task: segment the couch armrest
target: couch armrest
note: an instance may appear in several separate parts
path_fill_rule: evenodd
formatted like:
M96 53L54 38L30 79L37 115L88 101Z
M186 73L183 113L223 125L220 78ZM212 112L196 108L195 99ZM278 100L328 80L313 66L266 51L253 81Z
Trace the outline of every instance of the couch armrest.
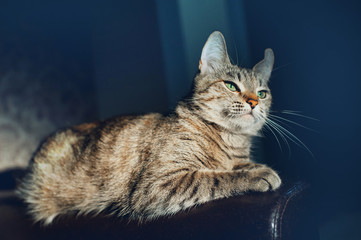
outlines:
M16 198L11 191L0 192L0 239L257 239L268 240L305 239L309 240L318 239L317 227L312 216L312 200L310 196L310 186L302 182L290 183L286 183L280 189L274 192L260 193L248 193L244 195L210 202L169 217L164 217L140 224L137 222L104 214L96 216L65 216L57 218L52 225L45 227L38 224L33 224L30 218L25 212L25 207L20 200Z

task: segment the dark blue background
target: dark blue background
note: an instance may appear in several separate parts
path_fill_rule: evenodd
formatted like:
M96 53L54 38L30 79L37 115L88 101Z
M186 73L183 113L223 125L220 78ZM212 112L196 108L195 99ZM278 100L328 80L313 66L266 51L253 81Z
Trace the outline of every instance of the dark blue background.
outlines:
M283 116L316 130L315 132L291 125L289 129L307 145L315 157L291 141L291 154L283 142L281 151L271 133L266 133L266 137L260 144L264 146L263 157L285 177L306 179L313 184L315 202L318 207L315 215L320 221L321 237L338 230L328 228L331 221L342 221L334 227L347 232L347 224L360 226L361 222L355 222L355 214L361 217L361 180L360 129L361 51L361 4L357 1L330 0L326 1L282 1L223 1L227 9L222 19L203 10L196 13L203 19L212 19L203 23L197 22L199 31L208 32L197 40L203 44L212 30L224 30L216 22L227 19L226 39L233 59L239 58L246 67L251 67L262 59L264 48L271 47L275 53L275 68L271 80L271 87L274 98L274 110L297 110L320 121L278 113ZM67 74L82 86L84 91L94 91L99 119L116 114L169 110L179 98L189 90L191 81L187 74L186 40L195 38L198 30L193 31L194 37L186 34L179 15L187 17L187 12L180 8L176 1L56 1L35 1L15 0L0 2L0 41L1 45L0 68L4 71L19 60L32 62L36 71L41 71L44 64L51 62L64 72L71 72L72 63L78 64L89 76L87 81L79 80L76 75ZM201 49L193 54L200 55ZM12 56L11 60L3 56Z

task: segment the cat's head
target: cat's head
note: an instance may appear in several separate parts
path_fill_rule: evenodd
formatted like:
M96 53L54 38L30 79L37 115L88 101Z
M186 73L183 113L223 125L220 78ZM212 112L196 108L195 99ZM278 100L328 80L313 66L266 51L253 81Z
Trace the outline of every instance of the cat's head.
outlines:
M232 131L242 132L247 134L254 135L261 129L267 117L271 104L271 94L268 83L272 70L274 61L273 51L270 48L265 50L264 59L257 64L251 69L241 68L231 64L228 55L225 41L223 35L219 32L212 32L203 48L199 66L200 73L196 76L194 94L192 99L193 103L197 105L203 117L207 120L215 123Z

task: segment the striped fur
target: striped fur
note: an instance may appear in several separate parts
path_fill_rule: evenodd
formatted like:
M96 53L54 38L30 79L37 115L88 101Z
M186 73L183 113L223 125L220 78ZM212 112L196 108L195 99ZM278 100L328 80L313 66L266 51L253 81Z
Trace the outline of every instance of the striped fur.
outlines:
M277 189L281 185L281 180L275 171L264 165L253 163L250 158L251 139L263 126L271 104L271 97L267 83L273 64L273 56L271 50L266 50L265 58L251 70L237 67L230 63L223 37L219 32L215 32L209 38L203 50L200 65L200 72L195 79L195 87L192 97L179 103L172 115L152 114L134 116L118 117L101 122L84 124L56 132L46 140L35 154L29 173L23 181L18 191L19 195L28 203L29 209L35 221L42 221L46 224L51 223L56 216L72 212L84 214L109 210L113 213L137 219L150 219L159 216L173 214L181 210L212 200L244 193L248 191L265 191ZM239 91L234 92L227 88L224 81L231 81ZM256 95L259 90L267 90L267 97L259 100ZM253 109L247 100L251 98L258 103Z

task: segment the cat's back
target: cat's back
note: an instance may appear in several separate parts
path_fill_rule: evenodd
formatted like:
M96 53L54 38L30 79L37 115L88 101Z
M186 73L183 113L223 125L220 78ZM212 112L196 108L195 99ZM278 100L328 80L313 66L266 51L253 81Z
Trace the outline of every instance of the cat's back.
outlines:
M165 124L164 118L161 114L154 113L150 114L135 116L119 116L103 121L89 123L85 123L68 128L60 130L49 136L41 145L33 157L33 167L41 165L43 167L51 168L52 171L72 171L78 168L95 169L99 166L105 166L118 165L117 167L124 169L130 167L138 161L139 153L150 145L155 143L155 131L152 130Z
M106 202L113 198L125 198L127 183L133 171L137 170L137 166L142 159L142 154L146 152L150 144L156 144L153 130L164 123L164 117L160 114L149 114L137 116L121 116L98 122L82 124L58 131L47 138L35 154L28 173L18 191L22 198L30 204L34 212L38 212L38 220L45 218L50 222L58 210L58 205L69 205L69 211L73 208L85 210L91 209L93 204L98 205L102 202ZM56 203L50 202L57 198Z

